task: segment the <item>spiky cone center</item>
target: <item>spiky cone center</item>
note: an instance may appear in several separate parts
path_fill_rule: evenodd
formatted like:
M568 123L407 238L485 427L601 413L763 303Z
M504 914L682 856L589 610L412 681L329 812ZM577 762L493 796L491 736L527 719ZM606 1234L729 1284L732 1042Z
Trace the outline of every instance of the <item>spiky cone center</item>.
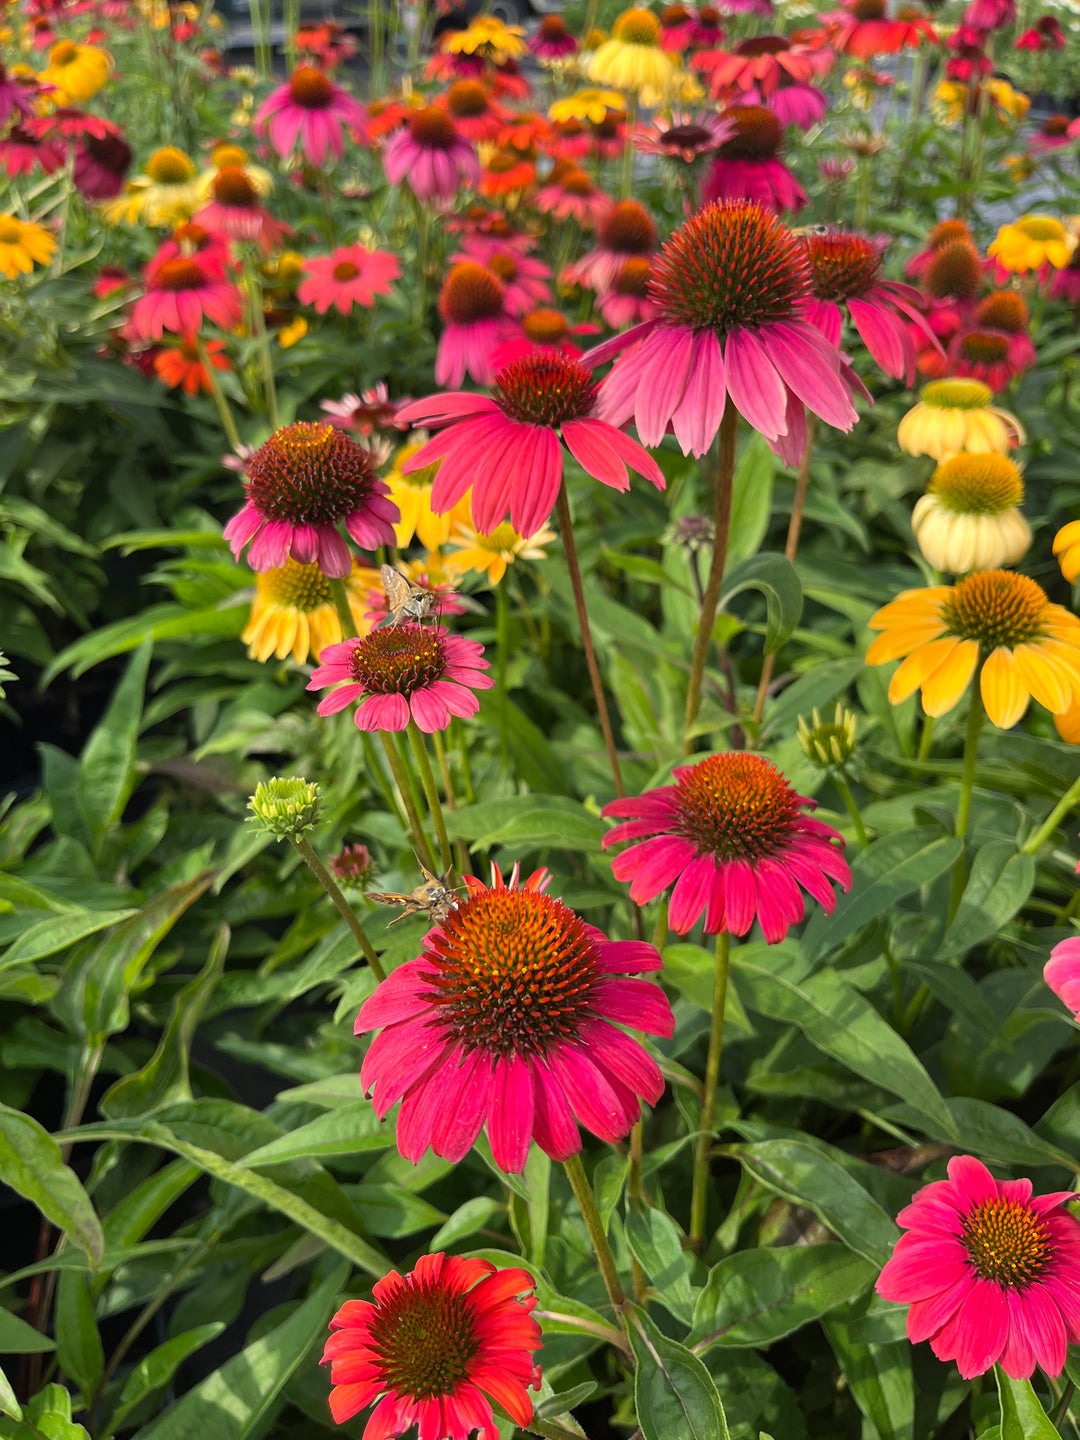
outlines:
M452 118L443 110L434 106L429 106L410 115L408 125L412 139L423 148L435 150L445 150L452 146L457 137L457 131Z
M929 233L927 242L929 250L938 250L943 246L954 241L963 240L972 243L972 235L966 222L958 219L950 219L939 222L933 226Z
M537 344L554 345L565 338L569 328L566 318L558 311L546 308L538 308L527 313L522 319L522 327L528 339Z
M504 288L500 279L487 267L471 261L454 264L444 282L439 301L439 310L444 320L451 324L468 325L500 317L504 308Z
M996 515L1023 504L1024 486L1019 468L1008 458L997 454L964 454L953 457L939 465L931 479L928 492L935 495L942 507L956 514L977 515Z
M153 283L153 288L175 292L202 288L207 279L200 265L193 259L181 256L166 260L157 270Z
M725 334L737 326L754 327L791 318L796 305L811 294L811 271L805 249L779 219L752 201L730 201L706 205L673 233L653 262L648 294L669 322Z
M441 635L417 623L375 629L357 643L348 661L352 679L372 694L400 694L407 697L417 690L429 686L444 676L446 668L445 645Z
M1065 135L1071 122L1068 116L1059 114L1049 117L1041 127L1041 134L1047 138L1058 138Z
M488 95L484 86L477 81L469 80L460 80L451 85L447 93L447 103L451 114L458 118L470 118L483 115L488 109Z
M402 1286L380 1300L371 1319L368 1344L383 1386L388 1392L418 1400L450 1396L468 1376L468 1366L478 1350L474 1308L465 1293L449 1289L439 1280L425 1281L409 1275Z
M268 519L294 524L331 525L362 507L371 493L375 478L369 452L329 423L297 422L275 431L247 462L247 499Z
M212 163L219 168L230 166L244 166L248 158L246 151L239 146L227 143L214 147L211 156Z
M775 158L780 150L783 138L783 128L779 119L771 110L763 106L750 105L734 107L727 112L727 118L735 123L735 133L723 142L718 153L723 159L764 161Z
M154 152L146 163L146 173L154 183L166 185L186 183L196 175L196 168L194 161L183 151L175 147L165 147Z
M722 861L744 860L751 863L780 853L800 814L800 799L781 772L763 756L731 751L704 759L678 776L676 785L677 817L674 828L697 846L698 852Z
M965 334L960 343L960 349L964 359L972 363L993 364L1006 361L1009 351L1009 343L1006 335L990 330L975 330Z
M539 34L541 39L549 43L562 41L569 37L569 32L562 18L557 15L545 15L541 20L539 26Z
M220 204L232 207L253 208L259 206L260 198L257 188L245 170L238 166L226 166L219 169L210 184L214 198Z
M961 639L976 641L985 654L1000 646L1012 648L1037 640L1043 633L1044 615L1048 605L1047 597L1039 585L1028 577L1010 571L994 570L975 573L958 582L942 604L941 613L949 634Z
M784 36L771 34L748 38L741 41L734 47L734 53L740 56L754 58L765 55L772 55L789 52L791 48L791 42Z
M344 283L354 280L360 273L359 267L353 261L345 260L337 263L334 267L332 273L334 280Z
M1047 1270L1053 1255L1051 1233L1044 1220L1025 1203L1000 1197L979 1202L962 1219L961 1241L979 1278L1010 1288L1023 1288L1038 1280Z
M333 599L330 583L317 564L304 564L288 558L283 567L259 573L256 578L257 590L262 597L280 606L307 612L313 611L332 603Z
M920 399L922 403L933 408L944 409L976 410L988 407L992 397L991 389L979 381L968 379L947 379L931 382L921 390Z
M1010 334L1018 334L1026 330L1029 320L1029 309L1022 297L1014 291L1000 291L981 301L975 312L976 324Z
M498 1056L544 1054L552 1045L576 1038L582 1023L593 1015L592 996L601 976L597 943L584 921L558 899L533 891L506 888L474 892L428 941L427 957L436 965L432 979L437 1024L462 1047Z
M334 88L332 83L322 71L312 66L301 66L294 72L289 81L289 90L290 100L295 104L307 109L327 109L334 99Z
M658 17L650 11L642 8L633 8L622 13L616 20L612 28L612 37L624 43L646 46L654 46L658 44L661 31L661 23Z
M649 284L652 271L651 262L643 257L633 257L623 263L613 278L611 288L616 294L644 299L649 295Z
M489 269L505 284L512 283L518 276L518 266L514 258L508 252L491 255L487 263Z
M657 232L655 222L646 208L636 200L624 200L618 202L597 228L598 243L603 248L611 251L633 255L651 253L656 246Z
M498 372L492 387L492 396L506 415L514 421L549 427L585 417L592 410L598 389L591 370L570 357L545 352L525 356L511 362Z
M813 277L815 294L821 299L835 301L866 294L880 279L882 267L881 254L875 243L866 236L828 233L824 235L809 235L806 241Z
M713 135L706 127L690 123L674 126L662 131L659 137L661 143L681 154L688 151L699 151L710 146L713 140Z
M856 0L851 8L853 16L860 22L884 20L887 14L886 0Z
M953 298L965 301L974 300L978 295L982 282L982 264L976 247L968 240L959 239L947 242L937 248L926 270L924 278L926 289L935 298Z
M585 171L575 168L566 173L561 180L561 187L565 194L576 197L587 198L593 194L595 190L592 180Z
M1014 222L1012 226L1030 240L1044 243L1054 241L1064 242L1067 238L1066 232L1061 222L1051 217L1035 216L1024 218Z
M191 221L187 221L177 226L173 233L174 239L184 252L189 254L196 253L205 248L210 239L210 233L202 226Z
M74 61L78 55L78 46L70 40L63 40L52 46L49 58L52 65L65 66Z

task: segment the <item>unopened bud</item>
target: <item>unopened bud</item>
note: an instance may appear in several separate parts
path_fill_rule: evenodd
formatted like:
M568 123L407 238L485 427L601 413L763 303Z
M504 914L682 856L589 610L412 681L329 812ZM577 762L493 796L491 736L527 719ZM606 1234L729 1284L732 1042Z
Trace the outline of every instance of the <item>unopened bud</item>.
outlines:
M801 715L798 720L798 738L806 756L814 765L822 769L838 768L847 764L854 754L856 743L856 718L853 712L847 710L838 701L833 720L823 722L816 707L813 709L810 724Z
M362 889L370 883L375 867L367 846L360 843L354 843L343 847L342 851L328 860L330 868L338 879L351 887Z
M298 839L304 832L313 828L317 822L321 799L320 789L317 783L309 782L299 777L276 777L259 784L249 802L252 823L279 839Z

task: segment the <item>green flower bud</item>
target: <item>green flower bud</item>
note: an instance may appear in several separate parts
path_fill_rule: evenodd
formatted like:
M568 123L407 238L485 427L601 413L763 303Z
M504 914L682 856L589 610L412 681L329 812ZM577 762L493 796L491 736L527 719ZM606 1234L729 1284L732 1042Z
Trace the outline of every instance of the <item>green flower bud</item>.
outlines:
M801 715L798 720L798 737L805 754L812 764L823 770L844 767L853 756L856 744L856 718L853 712L846 710L838 701L833 720L823 722L817 709L813 709L810 724Z
M306 831L316 826L321 800L320 788L317 783L308 782L301 777L277 777L259 784L249 802L249 808L253 813L249 821L279 839L297 839Z

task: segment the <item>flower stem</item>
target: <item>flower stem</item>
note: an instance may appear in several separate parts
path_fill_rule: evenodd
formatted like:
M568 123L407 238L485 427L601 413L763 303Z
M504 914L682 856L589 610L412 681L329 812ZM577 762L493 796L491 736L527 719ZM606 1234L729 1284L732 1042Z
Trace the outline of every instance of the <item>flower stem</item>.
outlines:
M711 566L704 593L690 669L684 727L684 754L691 755L694 743L690 731L698 712L705 667L722 586L723 574L727 556L731 518L738 412L729 397L720 426L715 497L715 528Z
M441 732L435 731L432 736L438 765L443 786L447 809L452 812L456 811L457 807L449 759ZM467 846L462 838L458 837L455 841L455 850L457 861L457 870L460 877L469 872L469 859Z
M632 197L633 189L635 152L632 140L636 127L637 102L632 94L628 99L626 123L626 137L622 160L621 185L621 199L626 200Z
M852 822L860 849L865 849L868 843L868 839L865 827L850 788L845 779L838 773L834 773L832 777L837 790Z
M1020 853L1029 855L1037 853L1065 816L1080 800L1080 777L1077 778L1061 798L1041 827L1031 835L1021 848Z
M985 716L977 677L972 687L964 751L964 759L955 835L963 840L967 833L977 763L979 738ZM966 880L966 856L963 851L956 861L952 878L948 916L949 923L954 918L960 904Z
M812 451L816 426L816 416L809 414L807 418L806 438L798 469L785 548L785 557L794 564L798 548L808 486ZM776 652L765 656L753 713L755 724L761 722L776 661Z
M565 480L562 481L556 503L557 515L580 627L587 666L597 706L599 719L617 795L621 798L626 796L610 719L595 652L584 594L581 573L574 535Z
M327 577L332 597L342 629L342 639L352 639L358 629L355 619L352 615L344 580L336 577Z
M234 453L239 453L242 444L228 401L220 384L217 373L211 362L204 342L201 337L196 336L196 347L200 362L207 376L211 394L227 439Z
M580 1154L574 1154L563 1162L566 1174L580 1209L593 1246L612 1305L621 1319L626 1297L621 1284L605 1229L601 1220L592 1191L581 1161Z
M426 868L435 871L436 865L427 837L422 826L410 783L390 734L385 731L380 731L381 740L410 825L419 858Z
M264 396L269 424L272 430L277 430L280 426L273 362L265 321L261 283L251 256L244 255L244 272L251 311L252 332L256 340L263 377Z
M1054 1410L1051 1423L1059 1431L1068 1412L1076 1387L1073 1381L1069 1379L1058 1403Z
M408 735L424 792L433 820L444 874L450 875L454 862L441 802L423 736L414 720L410 719L408 727Z
M716 1097L723 1051L723 1032L730 959L730 934L727 930L719 932L716 937L712 1015L698 1139L695 1156L691 1208L690 1241L696 1250L703 1250L707 1209Z
M505 776L509 771L509 722L507 676L510 639L510 620L508 594L505 580L496 587L496 690L501 769Z
M932 745L935 725L934 717L925 716L921 731L917 755L918 760L924 760L929 757Z
M298 852L321 885L337 909L356 940L364 957L376 978L380 982L386 978L386 973L359 920L332 876L305 836L291 837Z

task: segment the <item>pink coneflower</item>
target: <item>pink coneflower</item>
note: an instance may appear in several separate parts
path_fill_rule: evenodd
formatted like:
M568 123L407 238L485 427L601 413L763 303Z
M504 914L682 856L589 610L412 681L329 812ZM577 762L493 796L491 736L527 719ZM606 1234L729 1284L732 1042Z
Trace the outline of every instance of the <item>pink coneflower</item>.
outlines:
M541 260L524 254L518 245L510 244L491 236L475 236L464 239L462 250L451 256L451 263L475 262L484 265L498 277L503 286L505 311L510 315L519 316L536 307L550 302L552 298L549 281L553 278L550 268Z
M763 35L739 41L730 52L716 51L696 55L691 62L693 68L707 74L711 94L714 98L730 96L731 92L756 90L768 105L771 94L786 82L806 84L828 72L833 58L827 50L814 50L780 35Z
M1045 983L1072 1013L1074 1019L1080 1019L1080 936L1070 936L1052 948L1050 958L1044 967L1043 976Z
M840 158L823 158L818 161L818 173L825 185L842 187L854 171L855 163L853 159L846 157Z
M10 178L31 174L39 166L46 175L52 174L62 168L66 159L64 148L53 140L38 137L16 123L0 142L0 161Z
M352 557L337 528L341 522L358 546L368 550L395 543L393 527L400 515L385 483L376 477L368 451L327 422L296 422L276 430L245 464L246 505L227 524L224 534L236 559L252 540L247 563L258 572L284 567L288 558L303 564L317 563L325 575L342 579L351 573Z
M639 201L628 199L616 203L602 220L596 231L596 246L564 270L562 279L599 291L611 287L616 275L629 260L649 257L657 250L657 226L649 211Z
M612 277L611 286L597 296L597 308L605 323L614 330L658 319L661 312L648 295L652 268L651 261L644 257L634 257L624 262Z
M699 118L687 112L671 111L669 123L658 121L638 127L633 138L634 147L641 153L659 157L662 181L672 181L685 190L694 191L706 163L723 150L724 143L736 129L736 122L727 116L706 113ZM687 214L696 207L687 199Z
M0 131L5 128L10 117L15 113L16 121L34 116L34 107L29 93L19 80L8 75L4 64L0 60Z
M612 200L603 190L596 186L584 170L572 168L554 182L550 180L536 192L533 202L542 213L551 213L559 221L573 219L584 229L591 229L600 223L612 208Z
M388 252L372 251L359 244L337 248L331 255L306 258L301 267L308 278L302 281L297 290L298 299L302 305L313 305L318 314L325 314L332 306L345 316L354 306L371 307L376 303L376 297L391 294L391 285L401 274L400 261Z
M1044 120L1038 131L1029 138L1029 149L1034 154L1042 154L1066 147L1074 143L1080 129L1067 115L1052 115Z
M453 717L470 718L480 707L475 691L493 687L494 679L483 673L488 667L481 644L447 632L442 626L408 623L374 629L364 638L351 638L324 648L306 689L313 691L339 685L317 705L320 716L334 715L358 700L354 723L361 731L403 731L412 719L425 734L445 730Z
M468 261L453 265L441 289L438 306L444 327L438 346L434 375L437 385L455 387L460 386L468 372L478 384L489 384L492 377L490 355L505 335L508 324L504 286L492 270L476 262Z
M804 131L809 131L822 120L828 108L829 101L824 92L812 85L792 84L777 89L769 98L769 104L782 126L787 127L793 125ZM758 97L748 93L746 98L748 103L757 103Z
M527 42L530 52L541 60L562 60L578 51L578 42L566 27L565 23L559 15L551 14L542 17L536 30Z
M869 59L878 54L896 53L905 48L917 48L924 40L935 44L938 37L931 23L923 17L905 11L903 19L889 20L887 0L844 0L844 10L821 17L827 22L826 41L839 53L862 59Z
M491 354L491 363L496 372L512 362L525 356L545 352L560 354L578 361L583 353L573 337L599 334L600 326L588 323L572 325L560 311L545 307L531 309L520 317L518 330L501 343Z
M874 360L885 373L912 386L916 372L916 346L911 326L921 334L923 345L937 346L937 341L918 309L922 298L916 287L885 279L882 274L882 249L888 244L858 235L829 232L822 235L810 234L805 241L813 275L814 300L806 309L807 318L838 348L842 337L842 305Z
M100 270L92 288L92 292L97 299L104 299L119 290L126 289L132 286L136 283L128 272L120 266L103 265Z
M756 917L769 944L778 943L804 915L803 886L830 914L836 905L830 879L847 891L851 883L850 870L841 852L843 841L835 830L804 813L817 803L796 793L779 770L762 756L732 750L673 770L675 784L609 803L601 813L626 820L605 834L603 848L628 840L640 841L612 860L615 879L631 881L630 897L641 906L673 884L669 905L669 925L682 935L703 917L707 933L747 934Z
M454 200L464 185L479 185L480 167L473 145L459 131L453 119L444 110L431 106L410 114L405 126L388 141L383 152L384 171L391 184L406 182L418 200L445 204Z
M954 337L948 350L949 374L979 379L996 392L1005 388L1013 378L1035 363L1036 351L1028 332L1029 314L1026 303L1016 291L1006 290L988 296L976 307L971 324L960 329Z
M330 1411L336 1423L342 1424L378 1400L363 1433L370 1440L387 1440L416 1430L424 1440L467 1440L479 1430L479 1440L498 1440L499 1430L491 1405L493 1399L517 1426L528 1427L534 1410L527 1389L540 1389L541 1374L532 1357L543 1341L539 1325L532 1319L534 1278L525 1269L497 1269L490 1261L438 1254L422 1256L408 1276L391 1271L372 1287L373 1303L348 1299L333 1317L321 1363L331 1365Z
M660 316L607 342L585 357L595 365L625 349L601 387L598 414L619 427L632 418L645 445L658 446L670 422L684 453L704 454L718 431L727 398L787 463L798 463L805 441L804 404L828 423L847 431L857 422L851 392L856 383L837 352L803 317L803 305L811 296L811 271L804 247L776 217L755 203L730 202L706 206L672 234L654 263L649 294Z
M133 156L132 150L118 127L104 120L105 134L85 136L76 150L73 171L73 183L87 200L96 201L114 198L121 193Z
M806 205L808 197L792 173L778 157L783 144L783 127L775 112L764 106L737 106L728 110L725 118L734 123L734 132L720 147L703 186L703 200L706 204L715 201L749 200L777 213L796 212Z
M714 48L720 45L725 39L725 30L723 26L723 16L720 9L711 5L698 6L690 32L689 43L691 47L699 49ZM727 0L723 8L729 13L734 14L742 8L745 12L768 16L772 14L772 6L769 0L750 0L744 7Z
M1050 1377L1064 1368L1067 1343L1080 1341L1080 1223L1063 1207L1076 1196L1067 1190L1033 1198L1031 1180L997 1181L975 1157L955 1156L948 1163L948 1179L924 1186L896 1218L905 1231L877 1282L877 1292L887 1300L909 1305L906 1334L913 1344L927 1339L939 1360L955 1360L962 1378L970 1379L999 1364L1011 1378L1029 1378L1038 1364Z
M340 429L354 431L362 436L370 436L375 429L406 428L397 424L397 411L408 401L390 399L387 384L381 380L374 387L364 390L360 396L348 392L340 401L322 400L319 405L334 426Z
M467 876L468 897L447 920L427 934L421 956L395 970L362 1007L356 1021L356 1033L382 1028L364 1060L360 1077L380 1117L401 1098L396 1141L403 1156L416 1163L428 1148L456 1163L468 1152L485 1123L495 1162L509 1174L523 1170L532 1139L553 1159L565 1160L582 1148L578 1123L611 1144L625 1136L640 1114L639 1096L654 1104L663 1092L663 1079L653 1058L618 1025L669 1038L675 1023L661 988L632 977L662 968L661 956L650 944L610 941L561 902L543 893L550 877L540 870L519 886L516 866L508 886L494 868L491 888Z
M507 121L507 111L494 100L488 88L478 80L460 80L453 83L445 94L437 98L435 103L449 114L457 132L471 143L490 142L497 138Z
M590 371L581 363L550 351L523 357L497 372L491 398L469 393L445 394L414 402L400 414L403 421L445 429L413 455L402 468L406 474L442 459L430 496L434 512L447 513L472 486L472 516L479 532L489 534L508 516L518 535L533 535L543 526L555 504L563 476L562 442L587 473L619 492L629 488L628 466L663 491L666 482L657 464L641 445L593 414L598 388Z
M204 271L216 278L225 278L236 266L228 239L223 235L209 231L191 220L181 224L174 229L171 237L160 245L154 260L163 261L179 258L195 258Z
M369 886L377 867L366 844L356 842L345 845L339 853L328 858L329 867L338 879L355 888L363 889Z
M962 15L962 24L987 32L1015 25L1017 14L1016 0L971 0Z
M949 219L938 223L930 230L925 248L918 252L907 261L904 273L910 278L920 278L932 263L940 250L946 245L959 240L973 244L971 232L965 221L958 219Z
M1038 51L1063 50L1066 45L1066 39L1056 16L1048 15L1041 16L1034 26L1021 34L1015 41L1015 48Z
M255 117L256 130L265 132L278 155L284 159L290 158L298 142L307 161L315 167L321 167L329 154L340 161L344 152L344 132L346 128L363 135L366 124L365 110L322 71L312 66L299 66L288 81L271 93Z
M660 26L659 41L661 49L678 54L687 49L691 45L696 23L694 12L685 5L677 3L665 6L659 13Z
M144 340L158 339L166 332L178 335L198 334L205 318L226 329L231 329L240 323L243 312L242 298L237 286L194 255L167 257L160 250L144 271L146 293L135 301L130 320L132 335Z
M225 165L217 170L210 183L210 202L192 216L193 223L231 238L256 243L267 254L280 245L284 236L292 233L288 226L276 221L262 205L259 190L242 165Z

